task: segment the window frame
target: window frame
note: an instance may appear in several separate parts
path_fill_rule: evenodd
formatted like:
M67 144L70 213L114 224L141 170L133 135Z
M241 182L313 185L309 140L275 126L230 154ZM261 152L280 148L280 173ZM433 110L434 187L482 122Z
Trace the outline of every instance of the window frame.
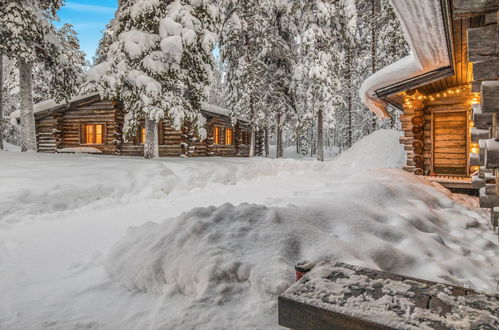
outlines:
M96 146L105 145L107 140L107 126L105 122L85 122L80 124L80 145L89 146ZM102 143L86 143L87 137L87 135L86 130L87 126L94 126L94 138L95 142L97 140L97 136L95 127L98 126L102 126Z

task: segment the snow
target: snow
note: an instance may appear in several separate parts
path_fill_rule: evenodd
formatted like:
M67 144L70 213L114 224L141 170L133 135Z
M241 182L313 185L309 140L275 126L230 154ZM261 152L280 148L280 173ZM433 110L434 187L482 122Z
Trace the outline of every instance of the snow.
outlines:
M450 62L449 54L447 50L447 46L440 2L431 0L410 0L406 1L392 0L391 3L401 23L401 25L411 49L410 55L378 71L365 80L358 92L362 101L373 112L380 117L389 118L388 112L386 108L386 103L375 95L376 91L381 88L386 87L394 83L406 80L432 71L439 68L449 66Z
M449 198L450 193L436 190L426 181L397 169L405 157L398 143L398 132L380 131L354 145L356 152L345 152L336 159L324 163L308 160L285 160L226 158L173 159L147 160L78 154L33 154L0 152L0 315L0 328L13 329L100 329L272 329L277 328L277 295L294 282L294 263L306 260L316 261L325 258L440 281L494 291L499 277L499 250L487 219Z
M66 148L58 149L57 152L60 153L77 153L96 154L102 154L102 150L101 152L99 149L91 147L78 147L74 148Z

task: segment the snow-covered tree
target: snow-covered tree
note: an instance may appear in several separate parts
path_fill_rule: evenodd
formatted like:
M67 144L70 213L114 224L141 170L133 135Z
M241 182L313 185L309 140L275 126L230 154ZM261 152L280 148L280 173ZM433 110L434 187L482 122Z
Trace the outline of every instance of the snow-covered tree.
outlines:
M251 124L251 131L250 156L255 156L255 133L267 116L265 109L265 98L267 86L264 78L267 72L267 66L265 62L268 52L266 45L265 38L268 31L269 20L262 0L251 0L245 1L229 0L223 2L223 21L221 29L221 55L226 67L226 88L227 102L233 118L245 120Z
M324 124L334 124L333 114L337 106L341 101L339 96L340 84L338 64L340 60L338 40L338 29L332 18L337 14L337 9L331 1L314 0L305 2L301 1L295 1L293 10L295 16L297 31L297 60L294 72L294 84L297 102L296 106L299 112L304 119L316 118L316 126L317 156L318 160L324 160Z
M36 151L36 144L35 123L33 111L33 66L41 62L51 79L50 83L52 95L58 100L66 99L75 94L83 73L83 54L79 49L79 43L70 25L65 25L59 32L52 23L57 20L56 12L62 6L63 0L21 0L17 1L7 0L0 0L0 31L2 42L0 46L0 52L15 60L19 69L20 102L21 116L21 151Z
M201 128L204 124L200 111L201 101L207 97L207 92L212 73L213 58L212 51L216 42L215 25L217 11L212 2L207 0L185 0L163 1L130 0L122 3L117 15L113 29L115 33L109 34L113 40L106 55L107 59L93 68L88 76L91 87L99 91L102 97L120 100L127 112L125 127L125 135L129 138L136 133L140 119L145 118L146 137L144 154L145 158L154 158L159 156L157 125L165 116L172 120L174 126L179 130L185 123L192 123L198 127L200 135L205 135Z
M276 158L281 158L283 154L284 140L283 142L285 126L292 115L294 111L294 105L291 84L294 61L292 49L294 44L293 23L289 4L285 1L274 1L266 0L263 4L268 22L267 29L264 40L267 53L264 59L266 66L265 85L268 87L264 90L265 94L265 103L266 119L265 128L274 128L276 151ZM266 131L266 139L265 143L266 155L268 152L268 131Z

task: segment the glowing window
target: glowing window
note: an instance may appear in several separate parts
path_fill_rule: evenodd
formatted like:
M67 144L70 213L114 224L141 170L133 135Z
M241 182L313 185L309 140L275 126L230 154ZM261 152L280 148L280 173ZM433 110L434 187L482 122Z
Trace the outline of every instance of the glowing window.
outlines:
M145 144L146 140L146 129L143 127L142 126L140 133L141 133L140 136L140 144Z
M225 144L228 145L232 145L233 143L233 130L229 128L228 127L225 131Z
M102 124L86 124L84 125L83 126L83 144L103 144L103 133L104 129Z
M221 128L217 126L214 127L213 136L213 140L214 144L220 144Z

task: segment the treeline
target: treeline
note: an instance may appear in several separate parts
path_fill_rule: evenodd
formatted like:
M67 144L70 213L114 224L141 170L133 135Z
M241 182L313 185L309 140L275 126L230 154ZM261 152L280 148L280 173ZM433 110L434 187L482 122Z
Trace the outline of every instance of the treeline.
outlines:
M232 111L234 118L241 118L252 123L253 129L265 135L266 151L269 143L276 144L276 157L282 157L284 148L293 144L301 154L316 154L318 159L323 160L325 147L347 148L360 138L381 127L398 127L399 123L396 111L391 121L380 122L361 104L358 93L361 83L372 73L406 55L408 50L402 31L388 0L327 0L301 1L297 0L281 1L257 0L237 1L229 0L222 6L223 20L220 32L220 80L212 91L222 90L226 98L215 97Z

